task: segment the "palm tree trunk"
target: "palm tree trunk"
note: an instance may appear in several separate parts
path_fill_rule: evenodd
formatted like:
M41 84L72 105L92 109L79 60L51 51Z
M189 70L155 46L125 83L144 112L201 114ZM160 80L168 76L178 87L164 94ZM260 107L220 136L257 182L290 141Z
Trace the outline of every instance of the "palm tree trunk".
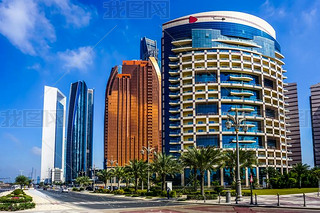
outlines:
M120 189L120 184L121 180L122 179L118 178L118 189Z
M126 188L128 188L129 184L129 178L126 178Z
M165 184L166 179L166 175L164 175L166 174L162 175L162 190L165 191L166 191Z
M204 196L204 171L202 171L200 172L201 184L201 195Z
M299 189L301 189L301 177L299 177Z
M135 177L135 191L137 191L138 187L138 179L139 178Z
M107 181L105 181L105 189L107 189Z
M194 190L197 191L197 168L195 167L193 168L194 172Z

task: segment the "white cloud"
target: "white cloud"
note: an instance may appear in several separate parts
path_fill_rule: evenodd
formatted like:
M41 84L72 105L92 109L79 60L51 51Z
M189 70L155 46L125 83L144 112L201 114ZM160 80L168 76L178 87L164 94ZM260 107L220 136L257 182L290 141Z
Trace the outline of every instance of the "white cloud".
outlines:
M33 148L32 146L31 152L36 155L41 155L42 150L41 152L41 150L42 149L36 146L34 146Z
M314 22L318 22L319 18L318 20L318 8L316 7L315 7L311 8L312 9L306 11L302 11L302 18L307 25L309 26L313 26L314 24Z
M263 11L265 17L270 18L275 18L273 19L281 18L287 15L286 10L284 7L276 7L268 0L266 0L261 6L261 8Z
M69 24L77 28L88 26L92 17L92 13L86 8L85 7L81 7L78 5L74 4L69 0L44 0L47 5L51 5L57 7L59 11L59 13L63 15L66 19L67 24Z
M18 49L25 54L36 56L36 55L46 57L51 44L56 41L56 37L55 28L46 16L46 13L49 14L56 9L57 14L65 17L67 25L79 28L88 26L92 17L92 9L90 9L71 3L71 0L3 0L0 4L0 33L4 36Z
M36 55L40 52L48 48L48 42L53 42L56 38L54 29L50 22L40 10L38 6L34 0L28 0L24 1L18 0L5 0L0 3L0 33L4 35L11 43L24 53L31 55Z
M38 63L36 63L32 65L27 67L28 70L33 70L40 71L41 67L42 66Z
M10 133L4 133L4 135L3 135L5 139L15 143L17 145L21 145L21 142L17 137Z
M58 55L59 59L63 62L64 65L62 66L65 68L72 69L76 69L82 71L86 71L91 64L93 63L94 53L92 50L92 47L88 46L84 47L81 47L77 49L73 50L69 50L69 49L64 52L59 52Z

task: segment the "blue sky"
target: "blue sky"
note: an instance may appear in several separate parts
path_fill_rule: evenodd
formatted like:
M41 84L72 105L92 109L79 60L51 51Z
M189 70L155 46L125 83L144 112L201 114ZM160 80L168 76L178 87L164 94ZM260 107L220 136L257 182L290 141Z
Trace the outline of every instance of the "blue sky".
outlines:
M21 172L25 175L29 175L33 166L40 175L41 131L41 122L37 121L37 110L41 110L43 106L43 91L45 85L57 87L68 97L71 83L80 80L85 80L88 86L95 89L94 140L94 161L97 167L102 167L103 157L103 133L104 91L111 68L115 65L121 64L122 60L139 59L139 43L140 37L146 36L161 43L161 26L164 22L182 16L205 11L226 10L246 12L262 18L269 22L275 29L285 58L288 82L298 82L298 87L303 157L303 162L313 165L312 143L309 104L308 98L310 85L320 82L320 61L318 57L320 50L319 36L320 32L320 1L302 0L285 0L281 1L263 0L236 0L222 1L212 0L191 2L180 0L163 0L169 4L168 18L161 17L160 13L140 18L132 18L125 14L118 17L108 16L108 7L103 3L111 1L41 0L2 0L0 4L0 60L1 64L0 79L0 101L0 177L9 177L13 178ZM23 118L24 114L28 116L33 115L35 119ZM22 118L18 117L21 112Z

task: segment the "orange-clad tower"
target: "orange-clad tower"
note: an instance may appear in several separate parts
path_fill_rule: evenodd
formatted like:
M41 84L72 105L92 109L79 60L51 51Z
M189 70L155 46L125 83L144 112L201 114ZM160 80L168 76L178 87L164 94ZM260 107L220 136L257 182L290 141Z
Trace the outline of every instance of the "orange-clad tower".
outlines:
M104 136L104 153L105 167L111 167L110 161L114 161L120 166L125 166L130 160L137 159L147 159L147 155L142 155L141 150L145 147L152 147L156 152L161 152L161 76L159 67L155 58L150 57L148 61L137 60L123 61L122 67L117 66L113 67L107 84L105 98L105 113ZM153 153L150 154L150 159L153 159Z

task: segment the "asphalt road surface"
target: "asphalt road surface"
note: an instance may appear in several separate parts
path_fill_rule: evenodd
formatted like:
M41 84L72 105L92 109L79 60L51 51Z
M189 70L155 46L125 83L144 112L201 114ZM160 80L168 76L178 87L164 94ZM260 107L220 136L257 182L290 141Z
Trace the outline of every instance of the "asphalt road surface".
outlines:
M57 191L50 190L46 191L41 190L42 193L59 201L62 202L80 207L92 209L109 209L130 208L153 207L173 206L178 205L186 205L186 203L180 203L168 200L163 199L157 200L144 200L132 198L118 197L116 196L94 195L79 193L72 192L64 193Z

